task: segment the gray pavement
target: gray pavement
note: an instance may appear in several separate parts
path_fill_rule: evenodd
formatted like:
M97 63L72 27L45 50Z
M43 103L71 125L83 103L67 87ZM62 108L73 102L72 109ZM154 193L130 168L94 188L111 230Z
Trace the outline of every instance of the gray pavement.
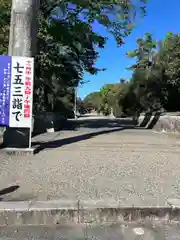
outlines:
M66 227L60 226L62 227L56 226L46 226L32 227L34 226L15 227L9 226L0 228L0 239L5 240L15 240L13 239L20 240L33 239L44 240L54 240L58 239L65 240L65 239L70 240L176 240L180 239L180 226L176 224L162 225L162 224L142 226L138 225L121 225L115 224L117 225L103 226L98 226L94 227L90 225L83 226Z
M37 154L33 156L8 156L0 149L0 190L15 185L20 186L17 190L13 192L5 194L0 192L0 199L6 201L46 200L53 199L112 199L119 200L122 205L130 206L135 205L165 205L168 198L180 198L180 138L167 135L155 133L149 130L131 129L124 130L117 127L108 127L106 128L82 128L77 131L66 131L38 136L34 139L37 145L41 143L41 151Z

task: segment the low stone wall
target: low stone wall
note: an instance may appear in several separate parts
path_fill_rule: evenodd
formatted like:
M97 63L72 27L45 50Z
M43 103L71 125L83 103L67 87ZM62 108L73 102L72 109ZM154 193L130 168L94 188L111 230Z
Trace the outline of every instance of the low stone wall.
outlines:
M32 127L32 134L36 135L37 134L45 133L46 132L48 128L53 128L56 130L60 130L66 126L67 120L63 115L64 114L59 113L43 112L45 113L40 113L36 114L33 116ZM0 138L2 137L5 130L5 127L0 127Z
M60 130L64 128L66 124L67 120L66 117L63 116L63 114L59 113L43 112L45 113L39 113L34 115L33 132L33 134L38 134L43 133L47 131L47 129L54 128L56 130Z
M174 113L174 116L173 113L169 113L167 114L162 116L157 114L155 115L150 116L146 115L141 115L138 119L138 126L143 127L149 129L153 129L157 131L177 132L180 132L180 114L178 113Z

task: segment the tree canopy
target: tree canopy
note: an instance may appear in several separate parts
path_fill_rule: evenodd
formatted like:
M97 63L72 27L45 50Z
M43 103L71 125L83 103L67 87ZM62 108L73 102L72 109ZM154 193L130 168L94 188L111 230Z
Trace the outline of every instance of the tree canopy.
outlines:
M103 104L104 110L101 108L105 115L112 106L115 110L118 103L122 113L128 114L138 114L141 112L174 111L180 111L180 35L168 32L165 37L165 38L160 41L156 41L150 33L146 33L144 37L137 39L137 48L131 51L127 52L127 56L135 59L135 64L126 68L132 71L132 76L130 80L125 82L121 80L117 89L117 84L107 84L100 90L101 102Z
M145 13L146 0L133 1L119 0L90 0L73 0L69 1L53 0L43 0L40 5L39 18L39 26L37 46L37 53L35 59L35 80L34 103L34 111L55 111L72 112L74 95L74 88L82 82L85 70L91 74L95 74L105 69L98 69L96 66L96 61L99 56L97 49L104 48L108 37L104 36L94 31L93 26L94 23L104 26L108 32L115 37L118 47L124 42L124 38L129 35L134 25L136 15ZM1 54L7 54L8 44L8 35L10 20L10 0L0 0L0 50Z
M0 0L0 55L2 55L7 54L8 50L9 36L9 31L10 17L10 13L11 1L9 0Z
M106 70L97 68L96 63L99 56L98 48L105 48L108 34L105 36L94 30L94 24L99 24L114 36L118 46L121 46L124 42L125 37L129 35L134 26L136 14L145 14L146 0L140 0L136 1L130 0L90 0L86 0L82 1L78 0L65 1L57 0L45 0L41 1L39 15L38 14L39 28L37 42L37 53L35 59L35 74L34 111L60 111L67 115L71 115L73 111L75 89L78 85L83 83L84 71L94 74ZM156 41L151 33L147 33L136 41L137 45L136 49L132 50L127 53L127 57L135 59L135 64L127 68L132 71L132 76L130 80L120 79L120 82L115 84L106 84L101 88L99 92L89 94L83 101L78 98L79 108L89 110L93 108L106 115L110 113L112 108L118 115L120 111L129 114L142 112L163 111L175 111L180 110L180 35L169 32L162 41ZM11 0L0 0L0 54L7 54L9 33Z

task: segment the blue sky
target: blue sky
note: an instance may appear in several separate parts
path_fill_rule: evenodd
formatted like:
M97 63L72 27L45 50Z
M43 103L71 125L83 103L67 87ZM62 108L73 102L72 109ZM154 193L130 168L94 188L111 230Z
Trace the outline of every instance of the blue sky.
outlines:
M119 48L116 47L116 44L112 36L108 36L109 39L106 45L105 49L100 51L100 57L97 62L97 67L103 68L107 68L106 72L101 72L95 76L90 75L86 73L84 76L84 81L91 81L78 88L78 97L84 98L87 94L91 92L98 91L104 84L109 83L114 83L119 82L119 78L124 78L129 79L131 76L131 72L125 69L132 64L133 60L129 59L126 55L126 51L132 50L136 48L136 39L143 36L147 31L153 34L154 39L159 40L165 37L166 32L171 32L176 33L180 32L180 0L149 0L146 17L138 20L136 28L133 31L130 36L125 39L125 44ZM99 27L96 30L105 34L104 29Z

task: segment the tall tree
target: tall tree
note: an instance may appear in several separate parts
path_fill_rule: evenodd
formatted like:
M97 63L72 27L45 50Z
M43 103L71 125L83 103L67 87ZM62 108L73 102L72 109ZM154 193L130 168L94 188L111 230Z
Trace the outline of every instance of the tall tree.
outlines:
M160 72L158 71L157 73L157 64L156 60L157 50L157 42L153 39L151 34L150 33L146 33L144 37L145 38L139 38L137 41L137 49L134 50L127 53L127 54L130 58L134 58L136 59L136 63L129 68L127 69L133 70L132 80L131 87L136 96L136 102L139 102L139 109L146 111L153 111L161 108L161 83L162 82L158 81Z
M162 109L173 111L180 110L180 63L179 59L180 53L180 36L176 34L171 33L167 33L165 39L157 43L152 38L151 34L146 34L144 38L138 39L137 43L138 47L133 51L128 52L127 55L136 59L136 63L129 68L134 71L133 72L131 83L131 89L133 88L137 100L140 104L141 111L156 111Z
M68 108L72 108L73 102L73 98L74 88L82 81L84 70L92 74L96 74L101 69L97 69L95 65L98 56L97 47L104 48L107 38L94 31L93 24L97 23L105 27L115 38L118 45L122 44L125 37L131 32L133 25L135 13L140 11L144 13L146 2L145 0L138 0L138 4L133 4L133 1L119 0L98 1L94 0L73 0L69 1L53 0L45 0L41 2L39 17L38 49L36 58L35 73L34 110L38 111L42 110L55 111L60 111L65 104ZM5 17L0 19L0 26L2 26L5 34L9 26L10 0L1 0L0 13ZM2 53L7 53L7 43L6 38L0 38L1 43Z

